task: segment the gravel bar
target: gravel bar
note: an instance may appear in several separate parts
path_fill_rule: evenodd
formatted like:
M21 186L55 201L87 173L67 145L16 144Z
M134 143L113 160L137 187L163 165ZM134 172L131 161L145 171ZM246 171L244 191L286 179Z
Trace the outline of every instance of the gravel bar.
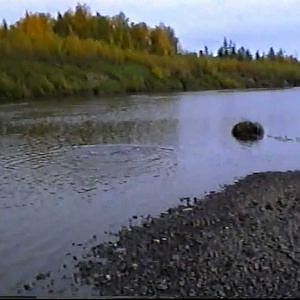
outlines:
M300 171L289 171L287 172L275 172L255 173L227 186L220 192L213 192L201 199L189 198L176 208L172 208L155 218L149 216L139 225L124 228L118 233L116 242L105 243L93 247L88 258L78 262L76 276L81 283L91 285L102 296L178 297L300 297Z

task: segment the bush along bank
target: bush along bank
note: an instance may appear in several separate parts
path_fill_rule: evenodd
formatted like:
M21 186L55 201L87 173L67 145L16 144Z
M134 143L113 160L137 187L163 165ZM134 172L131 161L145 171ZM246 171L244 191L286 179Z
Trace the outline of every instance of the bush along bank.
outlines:
M199 53L191 53L181 50L173 29L163 24L152 28L144 23L130 23L124 14L111 17L103 16L98 13L92 14L87 6L78 4L74 10L69 10L63 14L59 13L56 18L42 13L28 13L16 23L9 26L5 21L0 27L0 101L14 101L19 99L63 95L70 95L83 93L106 94L145 92L186 91L211 89L276 88L296 86L300 85L300 64L294 57L284 55L282 50L275 52L272 47L268 53L262 55L258 52L254 55L243 47L237 49L235 44L226 40L214 56L207 48Z

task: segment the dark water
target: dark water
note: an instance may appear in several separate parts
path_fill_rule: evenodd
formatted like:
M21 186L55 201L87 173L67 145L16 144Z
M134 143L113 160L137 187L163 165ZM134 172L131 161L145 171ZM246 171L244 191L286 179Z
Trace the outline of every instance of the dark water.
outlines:
M55 100L39 103L0 106L0 295L16 294L19 287L40 272L51 271L56 272L69 258L68 253L79 255L81 250L71 243L87 243L96 233L98 242L108 238L104 231L116 232L122 225L127 225L129 217L158 213L178 204L179 196L200 196L225 184L231 183L237 178L255 172L269 170L292 170L300 168L300 89L291 90L232 92L209 92L189 93L155 96L135 96L105 99L66 99L62 101ZM230 132L233 124L244 119L259 121L265 128L267 134L261 142L250 144L241 144L232 138Z

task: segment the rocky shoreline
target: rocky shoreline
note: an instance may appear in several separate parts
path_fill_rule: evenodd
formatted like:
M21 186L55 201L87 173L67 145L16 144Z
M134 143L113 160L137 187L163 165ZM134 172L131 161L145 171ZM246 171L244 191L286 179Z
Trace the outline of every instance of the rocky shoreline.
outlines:
M186 199L185 203L162 214L158 218L146 217L141 225L124 228L117 234L117 241L98 245L92 248L87 258L78 262L76 278L83 284L91 285L100 296L216 297L300 297L300 291L300 216L300 171L270 172L252 174L230 186L226 186L223 191L209 194L203 199Z
M75 255L68 253L70 259L57 274L49 272L38 274L34 280L23 286L23 291L18 290L18 294L41 297L47 296L53 298L65 296L78 297L106 298L155 297L168 298L191 297L203 298L212 297L238 297L265 298L300 297L300 171L274 172L255 173L244 178L218 192L213 192L202 198L181 198L182 204L175 208L171 208L157 217L146 216L141 219L134 215L128 227L123 227L117 234L111 234L110 242L98 244L94 235L92 245L73 244L83 249Z

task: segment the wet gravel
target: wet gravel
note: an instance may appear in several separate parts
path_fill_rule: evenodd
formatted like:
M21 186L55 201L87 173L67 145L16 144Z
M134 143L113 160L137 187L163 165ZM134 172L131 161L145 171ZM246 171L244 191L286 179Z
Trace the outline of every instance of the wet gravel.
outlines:
M252 174L219 192L213 192L202 199L190 198L182 199L181 205L166 212L155 218L149 216L143 219L140 225L125 227L118 233L116 241L93 246L84 260L80 257L76 263L77 273L73 276L79 284L92 286L99 296L219 297L300 297L300 291L300 200L300 172L269 172Z

